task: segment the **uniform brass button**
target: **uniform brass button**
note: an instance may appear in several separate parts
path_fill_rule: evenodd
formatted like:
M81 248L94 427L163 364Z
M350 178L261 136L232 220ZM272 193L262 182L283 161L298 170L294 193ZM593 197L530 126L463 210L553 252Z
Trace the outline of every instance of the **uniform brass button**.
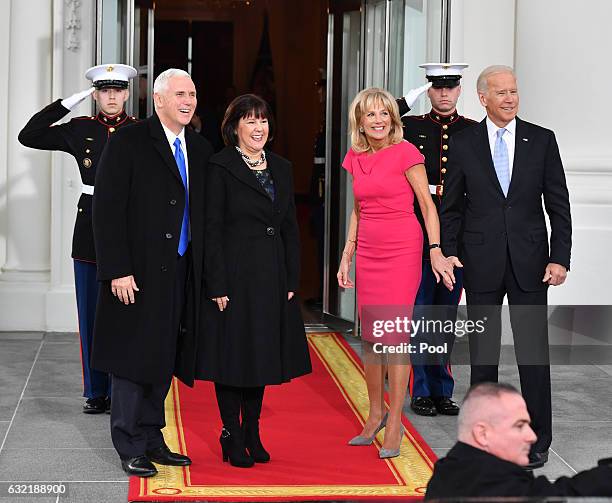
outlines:
M275 231L274 227L267 227L266 232L267 235L269 236L273 236L275 235Z
M445 140L449 138L447 134L444 134L442 138L445 139Z
M109 130L110 134L111 133L115 132L115 128L114 127L110 127Z
M86 151L86 153L90 153L90 149L86 149L85 153Z
M170 233L166 233L165 236L166 239L172 239L173 235Z
M446 168L442 168L441 171L442 174L446 174L447 170Z
M441 180L441 184L443 185L444 184L444 180Z
M441 118L437 115L435 116L436 120L439 120Z
M105 117L104 116L104 121L107 122L107 118Z
M78 211L80 213L84 210L81 208L79 208Z
M441 127L445 130L449 129L448 128L448 124L447 126L446 124Z
M442 157L442 162L447 162L447 157Z
M86 158L84 159L83 160L83 166L86 168L90 168L92 164L92 163L91 159L87 158Z
M423 150L422 149L424 148L423 145L419 145L419 149Z
M448 148L448 145L443 145L442 147L444 151L448 150L449 146Z
M176 199L171 199L169 202L169 204L174 206L174 205L178 204L177 203Z

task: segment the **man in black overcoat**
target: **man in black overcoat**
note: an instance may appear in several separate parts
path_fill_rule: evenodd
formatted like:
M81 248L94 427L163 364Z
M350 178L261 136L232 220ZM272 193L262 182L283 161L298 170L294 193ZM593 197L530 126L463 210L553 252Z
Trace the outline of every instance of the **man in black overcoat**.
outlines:
M202 279L205 169L212 149L208 142L185 126L189 124L197 103L195 87L189 75L182 70L170 69L159 75L154 84L155 113L146 120L117 132L107 146L97 172L93 208L93 224L100 285L91 365L112 375L111 436L125 471L130 475L147 476L155 475L157 471L151 461L168 465L186 465L192 463L187 457L171 452L165 444L161 431L165 424L164 401L174 374L191 386L194 372L199 299Z
M524 399L513 386L503 383L481 383L471 387L464 399L458 421L458 441L445 457L435 463L433 475L427 486L426 499L442 498L503 497L603 496L612 496L612 458L601 459L597 467L583 471L572 477L561 477L552 483L544 476L534 477L533 472L524 468L529 462L530 447L537 439L530 425L530 419Z
M547 461L552 437L552 422L547 314L547 287L563 284L569 267L571 246L571 221L569 197L563 168L554 132L517 118L519 100L516 79L512 68L492 65L479 75L477 87L480 101L488 115L482 122L453 136L448 147L454 154L450 159L440 211L442 245L444 254L457 264L457 256L464 265L464 282L469 318L486 323L484 333L473 332L470 336L471 384L497 381L501 338L501 306L507 294L522 392L537 435L530 454L530 467L540 467ZM544 208L549 218L551 231L549 244Z

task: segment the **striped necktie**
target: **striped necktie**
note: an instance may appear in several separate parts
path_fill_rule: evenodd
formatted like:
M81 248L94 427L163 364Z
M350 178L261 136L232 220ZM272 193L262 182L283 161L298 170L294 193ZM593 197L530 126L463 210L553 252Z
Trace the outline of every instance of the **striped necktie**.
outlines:
M507 146L503 138L504 133L506 132L506 128L499 128L496 133L496 140L494 150L493 162L498 179L505 196L507 196L510 182L509 161Z

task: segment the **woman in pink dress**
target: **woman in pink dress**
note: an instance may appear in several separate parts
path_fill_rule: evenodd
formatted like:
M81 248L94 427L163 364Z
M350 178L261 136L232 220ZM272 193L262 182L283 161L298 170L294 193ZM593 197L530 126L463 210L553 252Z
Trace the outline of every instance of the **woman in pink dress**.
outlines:
M409 356L390 355L386 367L380 354L381 346L369 343L375 341L366 337L366 332L373 332L366 318L368 312L380 316L402 313L410 315L421 279L423 235L413 207L415 195L422 212L429 240L432 267L437 280L443 279L447 284L454 282L452 267L441 253L439 223L436 209L430 195L424 164L424 157L414 146L403 139L402 125L395 100L386 90L370 88L360 92L353 101L349 114L352 146L344 159L343 166L352 176L355 204L350 220L348 234L337 276L340 287L351 288L355 285L348 276L353 255L356 250L356 280L358 309L362 324L365 374L369 400L369 415L360 434L348 443L352 445L370 445L379 431L385 427L384 441L379 454L381 458L398 457L403 430L401 423L402 410L407 390L409 371ZM383 398L385 375L388 375L390 407L386 414ZM409 343L409 334L403 340Z

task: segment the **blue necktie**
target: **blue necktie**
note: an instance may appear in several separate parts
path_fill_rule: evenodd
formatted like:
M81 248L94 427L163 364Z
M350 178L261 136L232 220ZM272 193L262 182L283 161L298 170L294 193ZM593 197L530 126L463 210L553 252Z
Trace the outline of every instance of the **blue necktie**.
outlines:
M494 148L493 162L498 179L505 196L507 196L510 182L509 161L507 146L503 139L503 135L506 130L505 128L498 129L496 134L497 136Z
M174 155L185 190L185 203L178 249L178 255L183 256L186 251L188 246L189 224L189 200L187 176L185 158L181 146L181 140L177 137L174 142L175 149L175 153Z

